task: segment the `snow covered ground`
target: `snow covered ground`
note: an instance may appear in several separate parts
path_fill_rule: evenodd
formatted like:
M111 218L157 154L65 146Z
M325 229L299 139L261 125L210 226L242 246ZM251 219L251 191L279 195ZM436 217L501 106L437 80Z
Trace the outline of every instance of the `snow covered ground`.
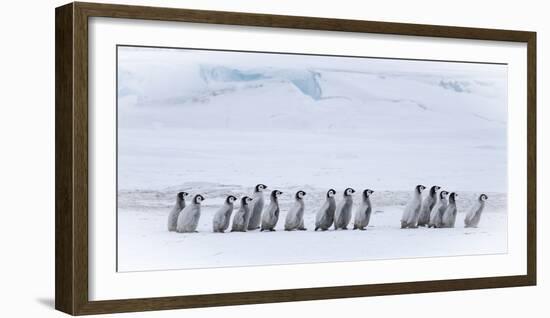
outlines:
M119 47L118 80L118 251L119 271L294 263L412 257L506 253L507 129L507 67L503 65L249 53ZM233 233L219 235L210 232L212 215L228 194L246 195L258 182L283 191L281 225L293 195L298 189L306 190L306 225L312 226L314 214L328 188L335 188L340 196L344 188L373 189L376 213L367 232ZM441 230L398 230L401 209L416 184L436 185L460 193L459 210L463 213L478 193L487 193L490 199L479 229L461 229L463 214L458 214L458 228ZM198 234L166 233L166 217L176 193L181 190L206 195ZM265 253L265 246L270 246L270 253Z
M119 212L118 271L131 271L221 267L365 260L507 253L507 241L506 195L499 193L488 193L489 199L479 228L463 228L463 220L466 212L477 194L460 192L458 202L457 228L448 229L400 229L399 221L404 206L411 194L403 191L379 191L372 194L373 214L367 231L339 231L313 232L316 211L322 203L325 191L311 187L302 187L307 193L305 201L306 209L304 218L307 231L288 232L283 230L285 216L291 204L296 188L280 188L284 193L280 201L281 215L275 232L252 231L243 233L212 233L212 218L217 209L221 205L226 194L233 194L239 197L249 193L253 188L237 188L228 185L200 184L191 183L158 191L122 191L119 195ZM186 191L200 190L206 198L202 205L202 213L197 233L175 233L166 231L167 216L173 204L176 189Z

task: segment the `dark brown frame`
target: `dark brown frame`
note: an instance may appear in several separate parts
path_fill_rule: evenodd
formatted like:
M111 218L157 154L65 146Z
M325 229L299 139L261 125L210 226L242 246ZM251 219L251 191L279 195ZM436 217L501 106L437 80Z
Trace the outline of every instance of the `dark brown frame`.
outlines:
M55 126L56 190L55 242L56 246L55 265L55 306L57 310L76 315L233 305L386 295L536 285L536 36L535 32L380 22L258 14L102 4L74 2L55 9L56 20L55 33L56 41ZM89 301L88 296L88 73L88 17L105 17L269 27L403 35L519 42L527 43L527 108L528 113L527 156L527 275L398 283L298 289L133 299L121 299L102 301Z

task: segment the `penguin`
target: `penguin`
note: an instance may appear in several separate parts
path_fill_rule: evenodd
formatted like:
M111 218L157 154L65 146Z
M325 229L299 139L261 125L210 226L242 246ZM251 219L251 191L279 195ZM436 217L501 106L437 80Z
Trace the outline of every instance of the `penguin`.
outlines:
M344 191L342 200L337 204L335 212L334 227L335 230L339 229L346 230L349 223L351 219L352 208L353 204L353 200L352 196L356 191L352 188L348 188Z
M332 225L334 221L334 216L336 208L336 204L334 196L335 196L336 192L334 189L329 189L326 194L326 200L319 210L316 215L315 226L315 231L320 230L324 231L329 229Z
M372 205L370 199L370 195L375 191L366 188L363 192L363 198L361 203L359 207L355 212L354 227L353 229L365 230L369 223L372 210Z
M201 203L204 199L203 195L198 194L194 196L194 197L190 205L186 206L178 216L177 225L177 232L182 233L196 232L201 213Z
M284 229L286 231L301 230L307 230L304 226L303 217L305 205L303 199L307 192L300 190L295 193L295 204L287 214L286 216Z
M174 206L170 212L168 216L168 231L172 232L176 230L178 217L181 212L185 207L185 197L189 195L188 194L187 192L179 192L176 197L176 202Z
M442 226L440 227L447 228L454 228L457 212L456 201L456 197L459 195L454 192L452 192L449 196L449 200L447 208L446 208L442 218Z
M275 227L278 221L280 209L279 208L278 197L284 193L278 190L272 190L270 197L270 203L267 208L263 211L262 215L261 230L259 231L275 231Z
M481 194L478 198L478 199L472 206L469 212L466 216L464 220L464 225L466 228L473 227L477 227L479 223L481 216L485 206L485 202L488 198L489 197L485 194Z
M446 191L441 191L439 194L439 199L435 206L433 208L430 214L430 220L428 226L431 228L438 228L442 226L442 221L443 215L446 209L448 204L447 201L447 195L450 193Z
M404 210L401 220L401 228L417 228L417 223L421 205L421 195L422 191L426 188L424 185L417 185L414 190L413 197Z
M245 195L241 200L240 208L234 216L232 226L231 232L246 232L247 230L250 211L250 204L253 199Z
M263 210L264 204L263 190L267 189L267 186L263 184L257 184L254 189L253 200L252 204L250 204L250 212L247 230L253 230L258 229L260 226L262 210Z
M223 205L216 213L213 220L213 232L218 232L223 233L229 226L230 218L234 208L234 203L237 199L234 195L230 195L226 197Z
M430 189L428 194L422 202L418 220L418 226L428 226L430 219L430 214L437 201L437 192L442 187L434 185Z

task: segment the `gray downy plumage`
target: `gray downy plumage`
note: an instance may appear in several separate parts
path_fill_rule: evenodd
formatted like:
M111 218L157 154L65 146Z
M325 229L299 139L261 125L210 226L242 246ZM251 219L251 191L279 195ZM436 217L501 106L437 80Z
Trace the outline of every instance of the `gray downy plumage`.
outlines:
M182 233L189 233L196 232L201 213L201 203L204 199L203 195L198 194L194 196L194 197L191 203L183 209L178 218L177 225L177 232Z
M263 190L268 188L263 184L257 184L254 189L253 200L250 204L250 212L247 229L252 230L258 229L260 227L261 217L262 212L264 205L264 201Z
M250 203L253 199L247 196L241 198L241 201L239 209L235 215L234 214L231 232L246 232L248 227L248 223L250 211Z
M185 197L189 194L186 192L179 192L176 197L176 202L174 206L170 212L168 216L168 220L167 225L168 231L176 231L177 227L177 222L179 215L181 212L185 207Z
M301 190L295 194L295 201L294 205L287 214L285 220L285 224L284 228L286 231L301 230L306 230L303 221L303 217L305 206L303 198L307 193Z
M417 224L421 205L421 193L426 187L422 185L417 185L414 190L412 199L405 208L401 220L401 228L417 228Z
M282 193L281 191L277 190L272 190L270 197L270 203L267 207L262 214L261 231L275 231L275 227L278 221L280 209L279 207L278 198Z
M447 195L450 193L446 191L441 191L439 194L439 199L435 206L433 208L431 212L430 217L429 227L432 228L438 228L442 226L442 221L443 215L446 209L448 204L447 199Z
M316 215L315 226L315 231L320 230L324 231L329 229L332 225L334 221L334 217L336 208L336 202L334 197L337 192L333 189L329 189L326 194L326 199L324 203L319 210Z
M430 189L428 194L422 202L418 220L418 226L429 226L430 216L431 212L437 201L437 191L442 187L434 185Z
M341 229L346 231L351 218L353 203L353 197L352 197L355 192L354 188L348 188L344 191L342 200L338 202L335 212L334 227L335 230Z
M369 224L372 210L372 205L370 199L370 195L375 192L369 189L363 190L363 196L362 201L359 207L355 212L354 227L353 229L365 230L368 225Z
M477 227L480 221L482 212L483 212L485 206L485 202L488 198L489 197L485 194L481 194L476 201L472 206L470 210L466 216L464 220L464 225L466 228L473 227Z
M222 207L218 210L214 216L213 221L213 232L218 232L223 233L229 227L230 219L232 213L234 208L234 202L238 199L234 196L229 194L226 198Z
M449 196L449 202L447 207L443 215L442 220L442 226L440 227L447 228L453 228L455 224L457 212L456 201L456 196L458 196L455 192L451 192Z

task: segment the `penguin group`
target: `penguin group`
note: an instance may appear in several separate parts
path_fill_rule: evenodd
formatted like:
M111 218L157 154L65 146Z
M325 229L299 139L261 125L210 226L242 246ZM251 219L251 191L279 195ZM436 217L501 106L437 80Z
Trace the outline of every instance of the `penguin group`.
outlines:
M238 199L231 194L226 197L223 204L214 215L212 223L212 231L216 233L223 233L230 228L230 232L243 232L255 230L266 231L274 231L279 219L280 210L279 205L279 199L283 192L275 189L270 192L269 199L269 204L265 207L264 193L268 186L263 184L256 184L252 196L242 196L239 208L234 214L234 204ZM356 191L352 188L346 188L343 193L341 200L336 204L336 190L330 189L326 192L325 201L316 214L315 221L315 231L325 231L332 227L336 230L347 230L352 218L353 196ZM197 232L197 227L201 214L201 203L205 198L200 194L196 194L189 205L186 205L185 198L190 195L186 192L179 192L176 197L176 203L168 215L168 230L181 233L188 233ZM304 198L307 194L304 190L299 190L294 195L294 203L286 215L284 222L284 231L305 231L304 217L305 205ZM366 188L362 193L362 201L355 213L353 224L353 230L365 230L370 221L372 209L370 198L374 191Z
M216 233L224 233L230 228L230 232L243 232L256 230L265 231L274 231L279 219L280 210L279 205L279 199L283 192L275 189L270 192L269 199L269 204L265 207L264 192L268 187L264 184L256 184L252 196L242 196L239 208L234 214L234 203L239 199L231 194L226 197L223 204L214 215L212 223L212 231ZM412 200L405 207L401 220L401 228L416 228L420 227L441 228L451 228L455 226L457 211L455 199L458 195L454 192L449 193L438 186L432 186L426 196L422 200L422 193L427 187L418 184L414 189ZM314 231L325 231L331 228L335 230L347 230L351 223L354 230L366 230L371 218L372 206L370 198L374 191L370 189L363 190L361 194L360 203L353 213L353 198L356 191L352 188L346 188L343 193L341 199L336 202L336 190L330 189L326 192L325 200L315 215L315 224ZM197 232L197 228L201 214L201 202L205 199L203 195L199 194L194 195L191 201L187 206L185 198L190 195L186 192L179 192L176 196L176 202L168 216L168 231L183 233L190 233ZM299 190L293 195L294 203L286 215L284 222L284 231L305 231L304 217L305 205L304 198L307 194L304 190ZM464 227L477 227L480 221L487 195L481 194L464 220Z
M413 196L404 209L401 220L401 229L410 228L426 227L433 228L454 228L457 216L457 210L456 199L459 195L455 192L442 191L440 186L435 185L431 187L427 195L422 200L422 192L427 188L423 185L416 185L414 189ZM464 222L464 227L469 228L478 226L488 196L485 194L480 194L466 215Z

